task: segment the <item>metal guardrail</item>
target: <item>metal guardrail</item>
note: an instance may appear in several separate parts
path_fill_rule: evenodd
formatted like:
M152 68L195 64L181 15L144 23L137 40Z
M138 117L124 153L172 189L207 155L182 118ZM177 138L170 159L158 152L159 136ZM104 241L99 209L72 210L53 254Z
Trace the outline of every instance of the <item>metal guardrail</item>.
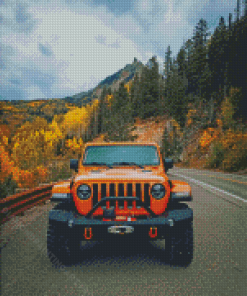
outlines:
M0 205L1 209L0 214L0 220L1 224L7 221L12 217L23 212L28 209L42 202L43 202L51 197L52 188L54 184L50 184L48 185L42 186L20 193L10 196L0 200Z

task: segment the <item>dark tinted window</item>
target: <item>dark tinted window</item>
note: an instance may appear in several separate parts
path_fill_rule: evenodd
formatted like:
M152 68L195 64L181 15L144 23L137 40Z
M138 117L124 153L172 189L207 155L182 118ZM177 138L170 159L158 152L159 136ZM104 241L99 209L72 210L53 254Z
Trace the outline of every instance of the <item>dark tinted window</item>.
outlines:
M139 165L159 165L159 159L157 149L155 146L124 145L120 146L116 145L110 146L87 146L84 156L83 164L98 163L104 163L108 165L112 165L113 163L124 162L133 162Z

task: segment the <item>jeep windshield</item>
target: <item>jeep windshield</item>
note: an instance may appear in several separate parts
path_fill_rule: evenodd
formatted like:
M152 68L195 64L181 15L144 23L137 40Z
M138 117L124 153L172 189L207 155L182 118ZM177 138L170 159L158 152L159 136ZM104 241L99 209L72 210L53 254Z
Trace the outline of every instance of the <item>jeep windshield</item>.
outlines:
M129 145L111 145L107 146L89 146L86 148L83 160L83 165L90 165L94 166L98 164L101 165L103 164L110 167L117 166L137 166L141 167L151 165L159 165L159 158L157 149L155 146Z

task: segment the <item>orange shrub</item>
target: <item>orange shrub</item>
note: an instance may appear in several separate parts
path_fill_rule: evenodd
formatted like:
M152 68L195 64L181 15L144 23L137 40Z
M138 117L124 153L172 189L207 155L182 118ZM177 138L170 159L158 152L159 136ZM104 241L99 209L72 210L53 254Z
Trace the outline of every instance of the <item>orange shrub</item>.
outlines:
M73 139L68 139L66 142L66 146L70 152L71 151L74 154L80 154L84 146L84 144L81 138L78 141L74 136Z
M203 151L207 150L212 142L216 139L217 139L219 135L219 131L217 129L213 128L206 128L208 129L204 130L202 135L199 141L200 146Z
M198 111L193 109L190 109L187 114L187 122L186 124L188 127L192 125L193 123L194 116L195 118Z
M27 188L31 188L37 186L38 184L46 181L48 175L48 171L47 168L40 166L30 171L31 170L22 170L14 164L14 161L12 161L2 145L0 145L0 182L4 182L5 178L12 176L11 178L17 183L18 187Z
M226 171L236 171L247 168L247 133L240 131L234 131L230 129L223 134L222 132L220 135L214 142L210 156L208 160L208 167L218 167Z
M236 171L241 169L245 169L247 166L247 133L244 133L240 131L235 132L230 129L223 135L222 140L222 144L225 150L225 157L222 163L222 168L227 171Z
M235 145L237 145L241 146L247 139L247 133L244 133L240 131L233 131L232 129L228 129L221 138L221 141L223 145L224 149L233 149L231 148Z
M47 181L48 173L48 169L42 166L37 166L39 167L35 168L32 172L35 179L35 181L34 181L37 186L39 183L43 183Z
M33 173L27 170L22 170L20 174L18 182L18 186L24 188L29 188L34 187L34 177Z
M3 182L5 178L5 177L9 176L12 172L14 167L13 161L10 161L10 159L8 153L7 153L2 145L0 145L0 166L1 164L0 171L0 181Z

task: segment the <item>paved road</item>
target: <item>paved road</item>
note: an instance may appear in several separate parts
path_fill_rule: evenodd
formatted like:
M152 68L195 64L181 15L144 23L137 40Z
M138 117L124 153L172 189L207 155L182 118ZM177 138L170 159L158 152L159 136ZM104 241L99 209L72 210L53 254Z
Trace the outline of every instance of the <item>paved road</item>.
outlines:
M217 192L221 192L226 198L230 196L229 201L241 201L245 203L247 202L247 175L241 175L226 173L218 172L214 172L207 170L189 169L173 168L170 172L173 176L177 176L184 177L186 181L202 186L205 189L213 193ZM241 203L238 204L241 205Z
M169 171L170 179L179 179L188 181L192 185L193 200L190 204L194 211L194 237L195 241L193 262L187 268L177 267L171 267L159 260L165 246L164 241L142 245L122 245L114 246L103 243L85 243L84 248L84 258L78 258L78 264L58 271L52 267L46 255L46 235L48 212L54 205L50 203L33 208L22 217L17 217L6 223L2 229L2 295L108 295L228 295L240 296L246 295L247 287L247 233L246 220L247 206L246 199L247 177L199 170L188 170L175 168Z

